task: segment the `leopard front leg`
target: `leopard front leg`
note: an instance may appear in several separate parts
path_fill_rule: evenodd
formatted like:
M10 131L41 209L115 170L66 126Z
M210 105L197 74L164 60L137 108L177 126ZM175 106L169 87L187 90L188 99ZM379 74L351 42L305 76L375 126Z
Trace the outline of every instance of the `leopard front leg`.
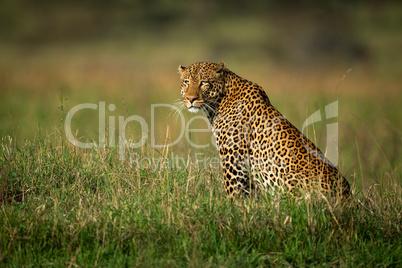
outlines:
M226 194L231 197L242 195L248 195L254 188L250 180L250 176L249 171L245 163L244 159L236 159L232 156L221 156L222 166L224 179L224 183Z
M249 149L242 131L242 124L236 114L232 116L223 116L217 117L213 123L213 132L216 138L216 143L218 147L221 161L224 179L224 183L226 194L231 197L246 194L250 194L254 187L250 178ZM230 113L229 110L226 114Z

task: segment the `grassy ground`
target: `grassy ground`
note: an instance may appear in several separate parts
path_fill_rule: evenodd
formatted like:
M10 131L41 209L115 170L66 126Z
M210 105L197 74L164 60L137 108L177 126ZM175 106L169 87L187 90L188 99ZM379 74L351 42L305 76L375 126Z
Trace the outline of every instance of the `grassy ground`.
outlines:
M397 266L402 264L401 224L402 198L401 184L393 178L387 178L388 184L376 189L372 188L365 196L360 192L355 193L350 203L344 204L321 197L298 200L289 197L273 198L262 196L258 198L245 198L232 202L224 196L219 170L197 167L194 162L187 163L187 168L180 169L171 164L160 165L134 164L119 161L117 153L107 149L84 151L72 146L61 136L56 143L38 134L34 140L15 147L9 139L2 139L2 171L0 225L0 264L7 266L48 266L113 266L117 265L142 266L256 266L260 265L297 266L311 265L326 266ZM162 151L160 155L150 150L144 155L171 161L168 151ZM393 177L400 177L400 171L395 170Z
M355 9L352 26L369 53L365 59L356 62L333 58L325 63L303 65L303 56L296 61L277 57L276 49L286 45L297 54L297 45L280 29L298 31L298 21L303 21L303 16L268 19L264 16L240 16L228 14L209 18L210 23L198 24L205 19L202 13L182 24L167 24L163 31L154 25L154 32L141 29L126 31L127 37L109 35L105 38L64 41L7 44L0 41L0 266L161 266L340 266L402 266L401 224L402 198L401 94L402 74L400 23L400 6L375 9ZM274 197L244 198L233 202L225 197L220 170L210 133L193 133L168 149L155 149L151 146L153 134L157 145L175 140L183 127L180 120L175 121L167 107L152 111L151 104L171 104L180 98L177 66L205 60L217 61L224 60L232 71L262 86L275 106L300 130L307 117L319 110L323 120L308 127L304 132L325 151L328 124L338 123L339 145L339 168L354 188L352 200L347 205L320 196L297 200L288 196ZM115 135L119 136L119 117L141 116L149 126L148 139L143 147L125 151L122 161L117 139L114 147L86 149L75 147L67 140L64 127L67 113L76 105L87 103L98 105L105 101L106 139L115 119ZM74 118L72 128L73 135L81 141L99 141L99 105L97 110L80 111ZM141 124L132 121L123 133L136 142L143 133ZM207 128L206 122L183 113L187 129ZM338 117L326 119L325 107L338 100ZM209 145L199 150L190 145L189 141ZM25 24L33 36L29 15Z

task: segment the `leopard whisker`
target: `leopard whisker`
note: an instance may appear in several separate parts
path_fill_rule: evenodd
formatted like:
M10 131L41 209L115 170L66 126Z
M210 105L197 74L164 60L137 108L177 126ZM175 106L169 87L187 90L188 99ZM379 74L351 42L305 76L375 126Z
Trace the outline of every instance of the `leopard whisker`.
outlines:
M204 103L204 106L215 115L216 114L216 110L213 108L208 104Z
M178 99L172 103L172 107L173 105L175 108L174 107L170 113L169 112L168 118L169 118L173 116L173 119L176 123L179 115L185 107L184 106L181 99Z

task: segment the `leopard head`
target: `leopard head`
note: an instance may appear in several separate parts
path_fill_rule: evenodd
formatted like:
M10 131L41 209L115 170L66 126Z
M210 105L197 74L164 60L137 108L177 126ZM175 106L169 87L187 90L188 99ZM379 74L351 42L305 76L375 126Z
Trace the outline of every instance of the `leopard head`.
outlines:
M202 62L193 64L188 67L179 66L179 71L181 75L181 93L183 97L183 103L190 112L197 112L201 109L211 108L216 106L223 94L224 86L224 77L225 63L221 61L218 64L206 62Z

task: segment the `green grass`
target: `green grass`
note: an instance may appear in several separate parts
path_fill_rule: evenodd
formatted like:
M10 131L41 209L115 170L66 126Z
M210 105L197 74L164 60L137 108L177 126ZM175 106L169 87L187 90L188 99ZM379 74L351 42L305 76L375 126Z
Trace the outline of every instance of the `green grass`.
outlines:
M241 199L234 201L225 197L219 170L197 168L191 161L185 169L130 165L129 161L119 162L117 152L107 148L88 151L74 147L60 134L51 137L37 134L35 140L16 145L4 136L1 145L1 157L0 260L1 266L127 266L225 266L229 267L274 266L396 266L402 265L401 219L402 203L402 192L400 180L388 180L389 184L379 188L374 186L367 194L357 191L347 205L320 197L296 200L287 196L275 197L264 196ZM143 150L143 157L168 156L170 151L156 152L149 149ZM400 170L395 170L394 178L401 178Z

